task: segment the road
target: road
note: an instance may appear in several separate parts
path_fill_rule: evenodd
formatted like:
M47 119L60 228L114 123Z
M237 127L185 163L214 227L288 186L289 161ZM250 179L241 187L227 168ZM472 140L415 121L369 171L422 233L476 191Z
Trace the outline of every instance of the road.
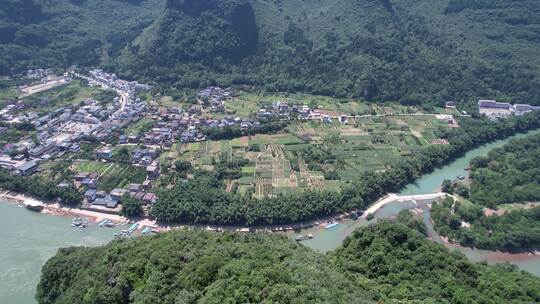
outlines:
M113 88L102 82L93 78L88 77L80 74L78 73L73 73L74 76L80 78L87 80L89 82L95 82L99 84L105 89L111 89L115 91L120 98L120 108L113 114L118 114L123 112L125 108L125 107L129 102L129 94L125 91L121 90L117 88Z

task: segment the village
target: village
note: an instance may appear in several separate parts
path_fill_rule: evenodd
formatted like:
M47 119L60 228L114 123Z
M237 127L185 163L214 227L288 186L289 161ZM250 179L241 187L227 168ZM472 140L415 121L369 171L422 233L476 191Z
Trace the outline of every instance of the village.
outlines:
M84 191L83 209L116 214L121 210L120 204L124 195L129 195L150 205L157 199L151 191L153 183L159 176L161 167L158 158L161 151L169 149L176 143L190 143L206 141L203 129L237 128L241 132L255 132L261 125L259 118L223 116L213 119L212 113L224 113L224 101L233 97L234 92L229 88L210 87L199 92L198 97L199 103L184 109L180 106L161 108L150 106L137 97L137 93L149 91L151 86L119 79L116 75L97 70L91 70L87 76L69 69L61 76L55 76L52 69L28 70L26 79L38 81L20 88L20 99L15 102L7 104L0 112L0 116L7 126L18 124L30 124L35 130L31 136L27 136L16 142L5 143L0 156L0 166L12 173L27 176L44 171L44 164L50 164L71 154L81 153L81 144L90 138L99 144L93 151L90 163L108 163L114 166L113 151L119 147L125 146L130 149L128 163L130 167L143 168L146 177L139 183L127 183L124 188L114 188L109 191L100 190L100 179L106 172L98 170L82 171L76 169L72 180L62 181L57 187L66 187L72 185ZM92 98L83 99L79 104L58 107L43 115L30 111L25 111L28 107L23 98L70 84L75 79L84 79L90 87L99 87L103 90L112 90L118 95L111 100L99 101ZM130 132L129 127L135 125L142 120L151 121L151 127L139 132ZM271 116L284 113L283 106L279 106L260 115L265 121ZM86 163L79 159L76 163ZM3 126L0 131L9 129Z
M414 110L398 108L365 114L349 113L282 99L259 103L246 116L230 109L230 105L238 102L239 92L231 88L209 87L197 92L197 103L163 105L143 97L153 87L134 81L126 81L112 74L96 69L84 74L71 69L57 77L51 69L28 70L26 79L34 82L19 88L20 94L18 99L4 105L0 112L0 117L5 126L0 128L0 132L6 132L11 126L29 124L33 130L29 136L4 144L0 158L0 167L19 175L43 174L56 163L65 160L72 162L70 179L62 180L57 187L73 186L84 193L83 209L114 214L120 214L122 199L128 195L144 203L147 211L158 198L153 189L164 169L174 168L175 161L185 161L196 167L211 170L216 159L245 162L240 178L225 181L227 190L261 197L314 189L339 189L354 178L355 172L385 170L388 166L425 145L447 143L438 134L446 128L459 127L454 116L464 114L456 110L454 102L446 102L444 113L426 114ZM109 98L85 98L76 103L56 107L45 112L30 111L26 99L35 94L68 86L75 81L85 81L88 87L115 93ZM479 112L493 119L523 114L540 108L524 104L514 105L481 99L478 103ZM319 164L301 154L306 152L327 154L338 162ZM268 124L284 122L288 132L267 136Z

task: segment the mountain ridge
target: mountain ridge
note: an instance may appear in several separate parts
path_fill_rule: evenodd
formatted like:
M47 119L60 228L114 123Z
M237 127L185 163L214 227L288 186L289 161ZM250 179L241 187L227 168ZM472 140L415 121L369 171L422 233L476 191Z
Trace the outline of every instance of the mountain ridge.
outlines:
M0 32L9 33L0 46L6 56L0 59L0 72L5 73L31 67L80 65L101 67L131 79L138 79L158 85L165 93L174 95L179 91L211 85L251 85L271 91L301 92L363 99L370 101L399 101L405 104L440 104L446 100L471 102L479 98L505 99L512 102L540 103L540 60L534 50L540 49L540 2L531 0L516 1L450 0L435 3L427 0L315 0L311 1L291 0L165 0L110 1L102 0L71 1L62 0L54 8L42 0L10 0L6 3L23 3L29 13L41 9L49 19L43 20L37 15L30 25L22 25L5 17L0 17ZM60 15L78 14L83 24L67 30L76 19L59 20ZM0 6L1 15L11 10ZM105 27L103 20L112 24Z

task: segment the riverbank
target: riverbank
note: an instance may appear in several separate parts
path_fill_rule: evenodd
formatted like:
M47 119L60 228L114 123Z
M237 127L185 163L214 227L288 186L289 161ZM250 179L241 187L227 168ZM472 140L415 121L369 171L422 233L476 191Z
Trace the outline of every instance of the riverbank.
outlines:
M158 223L154 220L144 217L136 219L130 219L123 216L95 211L86 210L78 208L63 206L58 203L48 203L23 194L6 191L0 192L0 200L11 203L23 206L43 206L41 213L55 216L74 217L84 217L95 224L104 220L109 220L117 224L134 223L139 224L139 229L145 227L149 227L158 232L169 231L173 229L201 229L209 231L221 232L225 231L248 232L268 231L277 232L282 232L310 228L318 226L323 227L327 224L334 221L339 221L350 217L352 213L344 213L339 215L326 217L320 219L307 222L288 225L258 226L249 227L241 226L201 225L177 224L168 225Z
M228 231L245 232L258 232L263 231L282 232L296 231L318 227L322 229L328 224L334 222L342 222L349 219L355 211L343 213L338 215L323 217L315 220L299 223L287 225L241 226L211 225L199 225L179 224L167 225L158 223L154 220L145 217L136 219L131 219L118 215L63 206L58 203L47 203L25 195L2 190L0 193L0 199L8 202L26 206L34 206L38 205L43 207L42 213L55 216L74 217L84 217L95 223L105 220L109 220L117 224L133 223L137 223L140 230L147 226L157 232L169 231L175 229L199 229L218 232ZM442 192L427 194L398 196L397 194L389 194L383 197L371 205L363 214L360 218L366 218L368 214L373 213L388 204L396 203L414 200L431 200L441 198L448 195Z

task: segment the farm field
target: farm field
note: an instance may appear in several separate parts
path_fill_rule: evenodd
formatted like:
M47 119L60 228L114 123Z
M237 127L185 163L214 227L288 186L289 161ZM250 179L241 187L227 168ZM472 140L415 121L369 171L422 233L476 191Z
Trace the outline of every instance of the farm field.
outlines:
M134 123L129 125L127 129L125 131L126 134L130 135L134 135L142 133L151 129L154 124L154 120L147 118L143 118Z
M85 161L77 164L76 169L77 172L94 172L99 174L98 183L98 189L109 192L115 188L124 188L131 183L142 183L146 178L146 171L145 167L122 164L105 163L93 161Z
M311 189L322 189L339 191L348 183L355 180L361 172L387 170L403 158L429 145L446 143L440 136L452 126L446 119L439 119L434 116L386 116L382 117L366 117L349 119L348 124L341 124L336 121L328 125L317 121L295 122L290 125L285 133L275 134L261 134L228 140L212 141L177 145L169 151L164 153L161 157L171 163L177 160L190 161L194 167L212 171L218 163L243 162L238 171L239 177L231 181L237 187L229 187L242 194L251 193L258 197L299 192Z
M280 101L286 102L290 105L306 105L325 113L337 115L361 115L376 114L381 115L404 114L417 113L422 112L420 108L412 106L405 106L395 103L369 103L351 99L343 99L307 94L271 94L271 95L242 92L238 97L225 101L225 107L228 111L233 113L238 116L247 117L255 113L264 105L270 105L275 102ZM447 109L438 108L436 113L447 113Z
M291 132L300 138L304 139L317 149L332 156L337 164L331 167L339 167L338 173L341 180L354 180L355 175L363 171L382 171L387 169L404 157L428 145L435 144L442 144L446 142L438 137L441 131L450 128L449 123L445 120L438 119L433 116L416 116L404 117L389 116L387 117L371 117L351 119L349 125L342 125L337 123L329 124L324 124L317 122L313 122L297 124L290 128ZM295 152L296 146L287 147L288 151Z
M103 162L95 161L82 161L84 162L79 162L76 166L76 171L79 172L94 172L100 174L102 174L111 164Z
M22 100L26 102L29 106L25 110L14 111L17 113L23 113L31 111L46 114L52 110L65 106L78 104L82 101L88 98L93 98L98 100L103 99L106 101L111 101L117 95L112 91L105 91L95 87L84 85L78 80L73 80L71 83L65 86L59 87L23 98Z

